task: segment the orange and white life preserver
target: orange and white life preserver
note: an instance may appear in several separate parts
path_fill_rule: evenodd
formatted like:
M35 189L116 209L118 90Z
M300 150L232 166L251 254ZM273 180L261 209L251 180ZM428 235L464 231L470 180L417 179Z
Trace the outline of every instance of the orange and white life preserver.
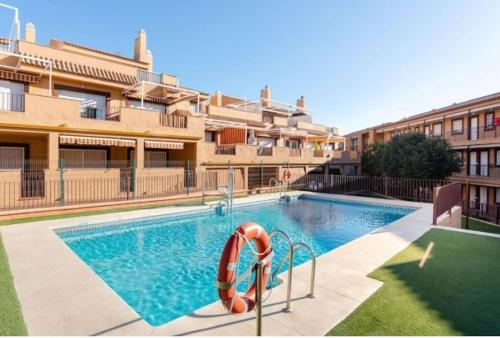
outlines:
M218 293L221 300L225 308L232 313L244 313L252 310L255 306L256 278L243 295L239 294L236 289L237 268L239 257L242 250L246 243L253 240L256 244L257 258L263 267L262 286L264 291L270 273L271 267L272 250L268 236L265 230L259 225L255 223L245 223L240 225L227 241L222 253L220 261L217 281Z
M283 181L285 182L289 182L291 177L291 173L290 170L285 170L283 173Z

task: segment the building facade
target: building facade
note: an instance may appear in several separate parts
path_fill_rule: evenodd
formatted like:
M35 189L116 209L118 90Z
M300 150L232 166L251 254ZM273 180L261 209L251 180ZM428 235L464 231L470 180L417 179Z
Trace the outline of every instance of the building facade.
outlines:
M387 123L355 132L345 135L347 151L362 153L371 144L389 142L394 135L412 132L423 133L430 138L440 138L448 140L462 160L462 166L459 172L455 173L451 179L469 183L469 197L464 186L463 199L469 201L470 207L487 213L488 206L500 204L500 92L489 95L454 104L410 117L391 123ZM350 164L357 175L361 173L360 161L354 161Z
M131 175L157 177L175 173L211 173L222 185L229 166L235 170L236 189L246 190L269 185L272 179L279 180L286 168L298 176L310 171L329 173L330 158L341 158L345 139L338 135L337 129L314 123L302 97L293 105L272 99L270 86L263 88L258 98L252 101L224 95L217 91L212 95L181 85L176 76L153 72L153 54L148 50L146 33L141 29L134 42L134 55L130 58L64 41L53 39L47 45L37 44L35 25L27 24L23 38L0 38L0 179L10 184L0 184L0 199L10 199L20 208L34 199L49 198L47 181L64 175L65 179L99 178L113 180L113 187L108 187L105 194L116 195L132 193L145 196L165 183L157 180L139 187L129 180ZM185 188L190 185L188 176L181 177L181 182L169 183ZM99 194L87 185L78 190L78 194ZM70 201L71 193L67 190L65 198ZM66 191L68 187L58 186L58 190Z

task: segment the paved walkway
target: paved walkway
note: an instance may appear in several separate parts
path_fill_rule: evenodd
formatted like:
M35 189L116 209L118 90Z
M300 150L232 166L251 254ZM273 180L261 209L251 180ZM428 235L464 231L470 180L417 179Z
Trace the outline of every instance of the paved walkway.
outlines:
M220 303L216 302L183 317L158 327L148 325L60 240L51 229L54 228L199 209L199 207L169 207L160 209L135 211L62 220L27 223L0 228L10 262L16 288L30 335L255 335L255 316L253 312L238 316L226 316ZM264 335L323 335L342 320L381 286L381 282L365 277L371 272L428 230L432 219L432 205L426 204L334 195L314 194L323 198L363 201L372 203L416 207L420 209L387 226L348 243L318 258L316 279L315 298L309 298L310 261L294 269L292 301L293 313L286 313L281 310L285 307L286 282L274 289L264 307L263 331ZM268 195L237 199L235 204L268 199ZM286 272L279 277L286 281Z

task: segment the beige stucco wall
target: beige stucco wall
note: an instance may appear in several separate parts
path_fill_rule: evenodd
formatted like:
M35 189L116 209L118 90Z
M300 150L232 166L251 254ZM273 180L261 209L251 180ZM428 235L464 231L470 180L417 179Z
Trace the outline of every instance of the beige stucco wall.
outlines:
M204 126L202 120L197 117L188 116L188 128L180 128L165 127L160 125L160 113L136 108L121 107L120 122L80 118L80 102L74 100L31 94L25 94L25 113L0 111L0 126L6 126L20 128L56 129L62 132L80 132L106 133L110 134L114 133L134 135L140 134L144 136L189 139L200 139L203 134Z

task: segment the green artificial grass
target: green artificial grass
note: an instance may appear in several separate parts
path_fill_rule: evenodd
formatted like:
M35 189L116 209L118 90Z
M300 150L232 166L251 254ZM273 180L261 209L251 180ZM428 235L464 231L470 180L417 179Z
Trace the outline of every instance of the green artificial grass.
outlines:
M3 243L0 236L0 336L18 336L27 335L27 331L24 323L22 314L14 286L13 281Z
M491 233L500 234L500 225L496 226L480 220L472 218L469 218L469 224L468 229L471 230L486 232ZM462 228L466 229L466 221L465 217L462 217Z
M383 282L383 286L340 324L330 331L328 335L470 335L500 335L500 238L495 238L436 229L432 229L369 276ZM433 248L423 267L418 266L429 244L433 242Z

